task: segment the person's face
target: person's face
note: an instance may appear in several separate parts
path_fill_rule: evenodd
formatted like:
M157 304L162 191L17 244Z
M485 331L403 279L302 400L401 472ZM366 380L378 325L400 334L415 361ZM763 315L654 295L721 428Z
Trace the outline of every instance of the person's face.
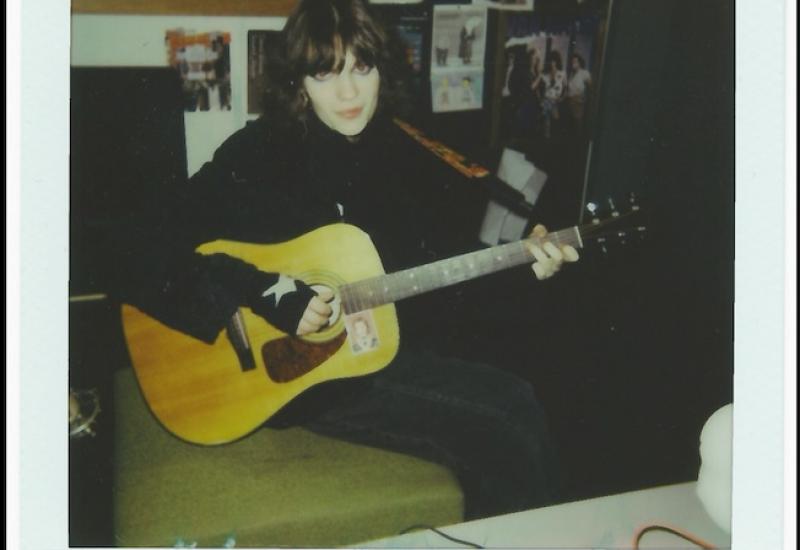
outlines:
M576 71L580 68L580 64L578 59L573 57L571 61L572 68L575 72Z
M378 101L380 78L377 68L364 65L348 50L345 55L344 64L340 72L335 69L304 78L304 86L316 114L328 127L348 137L357 136L362 132L376 111Z

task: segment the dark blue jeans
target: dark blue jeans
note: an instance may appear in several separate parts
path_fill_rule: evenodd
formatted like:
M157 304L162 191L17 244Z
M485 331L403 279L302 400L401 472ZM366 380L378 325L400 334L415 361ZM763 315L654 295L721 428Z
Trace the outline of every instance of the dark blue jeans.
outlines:
M308 390L268 423L274 427L301 425L318 433L352 442L401 452L442 464L451 469L459 480L465 497L465 519L469 520L547 505L557 500L558 478L544 414L529 383L510 373L495 368L431 354L403 350L388 367L371 376L325 384Z

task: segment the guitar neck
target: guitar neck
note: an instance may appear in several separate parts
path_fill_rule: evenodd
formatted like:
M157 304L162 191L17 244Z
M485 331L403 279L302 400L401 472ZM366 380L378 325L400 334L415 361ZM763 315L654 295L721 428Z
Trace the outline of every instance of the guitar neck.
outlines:
M342 306L347 313L353 313L391 303L410 297L463 282L534 261L535 259L526 245L527 240L542 245L538 238L530 238L448 258L424 265L347 284L340 288ZM574 227L548 234L546 240L558 246L565 244L577 247L582 246L581 236L578 227Z

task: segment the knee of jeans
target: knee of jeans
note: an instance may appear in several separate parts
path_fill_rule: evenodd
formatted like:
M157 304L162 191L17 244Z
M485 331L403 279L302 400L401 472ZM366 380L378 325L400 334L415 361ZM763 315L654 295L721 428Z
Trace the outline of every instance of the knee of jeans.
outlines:
M503 373L503 380L502 384L503 388L501 392L504 397L507 408L513 414L520 414L533 413L537 416L542 416L542 410L541 405L536 395L533 385L528 381L512 373Z

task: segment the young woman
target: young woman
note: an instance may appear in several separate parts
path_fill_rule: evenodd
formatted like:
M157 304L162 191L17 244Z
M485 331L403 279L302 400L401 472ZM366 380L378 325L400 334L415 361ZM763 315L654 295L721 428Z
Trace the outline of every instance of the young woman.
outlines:
M429 261L436 239L423 230L443 221L441 212L427 212L423 199L426 181L442 164L393 123L392 116L401 96L403 74L394 60L401 53L361 0L301 0L283 30L283 45L270 69L273 77L264 115L229 138L202 169L165 201L160 212L140 225L142 230L123 246L117 240L120 299L197 338L213 343L238 307L246 307L291 335L310 334L325 325L331 313L328 294L319 295L304 282L279 273L268 273L224 253L206 256L194 252L199 244L220 238L258 242L280 242L331 222L347 221L369 232L389 271ZM269 421L274 427L300 424L325 435L404 452L448 465L459 479L465 494L465 517L469 519L545 505L556 498L556 481L544 415L529 384L506 372L403 347L390 365L372 376L320 385L307 391ZM534 248L536 276L545 279L557 271L562 262L578 259L574 249L549 246Z
M563 99L566 85L566 75L563 69L561 54L557 51L553 51L549 54L545 72L542 78L544 85L544 97L542 101L542 108L544 120L544 134L546 138L550 138L552 132L553 120L558 120L560 116L560 105Z
M509 130L506 134L513 138L521 138L528 141L538 132L541 125L541 110L543 81L542 76L542 63L539 51L536 47L515 46L507 50L509 58L509 67L506 87L503 91L504 97L508 97L504 124Z
M583 130L585 117L587 97L591 89L592 83L591 73L587 70L585 61L580 54L573 54L570 60L570 72L567 85L566 95L567 103L573 128L576 134L581 134Z

